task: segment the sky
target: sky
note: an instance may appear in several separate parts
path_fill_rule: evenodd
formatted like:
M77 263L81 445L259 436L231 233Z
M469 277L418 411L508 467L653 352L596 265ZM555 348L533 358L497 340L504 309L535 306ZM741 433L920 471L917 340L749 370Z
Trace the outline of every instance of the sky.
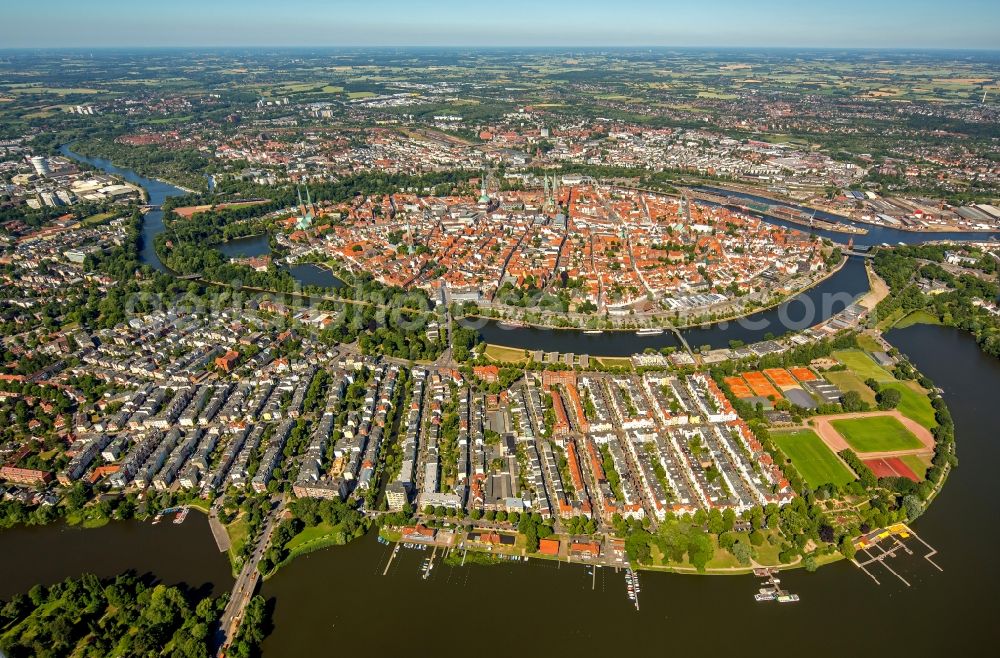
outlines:
M446 0L184 0L14 0L0 10L0 47L269 46L672 46L922 48L966 48L1000 50L1000 0L537 0L496 0L489 2Z

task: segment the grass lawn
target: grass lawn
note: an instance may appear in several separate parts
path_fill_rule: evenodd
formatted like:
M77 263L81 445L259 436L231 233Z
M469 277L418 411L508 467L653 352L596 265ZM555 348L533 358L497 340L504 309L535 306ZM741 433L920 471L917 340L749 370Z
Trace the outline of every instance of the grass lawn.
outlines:
M485 355L493 361L515 363L524 363L528 362L528 358L525 354L525 349L513 348L492 344L487 344L485 348Z
M198 497L196 497L184 503L186 505L192 508L197 509L207 514L211 506L211 501Z
M907 466L922 480L926 478L926 472L929 466L926 459L917 455L905 455L898 458Z
M754 547L756 554L755 559L759 564L777 566L781 564L779 557L781 550L781 543L780 538L774 540L774 544L769 540L772 539L771 531L767 531L764 536L768 537L760 547Z
M308 527L294 537L285 545L289 552L288 561L297 556L330 546L337 545L343 545L347 540L340 525L332 525L322 522L316 526Z
M874 392L855 374L849 371L824 372L824 377L837 386L844 392L850 391L854 391L858 392L862 399L870 404L874 405L876 401Z
M242 548L247 540L248 534L248 526L245 519L242 515L225 527L231 543L229 551L230 559L231 563L235 565L237 559L241 554Z
M905 328L917 324L928 324L939 325L941 323L937 316L925 310L916 310L898 320L893 326L893 328Z
M813 488L829 483L841 486L855 480L855 476L823 442L815 432L809 429L772 434L773 441L791 461L793 465L808 484Z
M870 416L872 417L835 420L830 422L836 430L856 452L881 452L922 448L923 444L893 416Z
M902 397L897 409L905 416L930 429L936 426L934 410L926 393L915 381L895 381L883 384L882 388L891 388L899 391Z
M603 367L616 367L631 368L632 364L630 357L596 357L596 359Z
M861 350L853 349L833 352L833 355L837 360L845 364L848 368L859 376L863 381L869 378L873 378L879 381L894 381L893 375L879 365L867 354Z
M872 336L865 334L859 334L857 338L858 345L863 349L870 352L875 352L882 351L882 347Z
M100 213L92 215L82 220L81 224L85 226L92 226L104 222L117 216L117 213L111 212L107 212L105 213Z

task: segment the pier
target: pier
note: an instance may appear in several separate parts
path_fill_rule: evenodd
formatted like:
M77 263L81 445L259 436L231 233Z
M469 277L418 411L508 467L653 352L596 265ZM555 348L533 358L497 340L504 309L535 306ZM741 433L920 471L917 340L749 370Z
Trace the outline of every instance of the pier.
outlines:
M907 545L906 540L911 539L920 544L927 552L922 557L941 573L943 569L932 559L938 552L905 524L896 524L885 529L874 531L856 540L855 547L858 552L863 552L866 557L864 560L852 559L852 563L859 568L877 584L882 584L869 568L879 564L908 587L912 586L903 576L893 569L889 562L897 553L902 552L908 555L913 555L914 551Z

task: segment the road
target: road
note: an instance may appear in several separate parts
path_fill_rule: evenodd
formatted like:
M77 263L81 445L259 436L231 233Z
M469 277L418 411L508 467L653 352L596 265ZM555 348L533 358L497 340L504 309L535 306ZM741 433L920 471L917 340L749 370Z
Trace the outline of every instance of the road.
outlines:
M260 575L257 567L269 545L273 532L279 518L285 507L285 502L279 494L271 498L271 509L265 519L264 527L258 538L254 550L244 565L233 586L227 606L220 619L217 641L219 649L217 655L221 656L235 637L246 606L254 594Z

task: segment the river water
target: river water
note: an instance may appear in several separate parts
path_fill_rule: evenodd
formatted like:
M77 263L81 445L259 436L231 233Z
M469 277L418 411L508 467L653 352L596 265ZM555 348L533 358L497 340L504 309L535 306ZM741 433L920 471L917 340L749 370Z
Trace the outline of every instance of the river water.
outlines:
M167 520L157 525L147 522L113 522L99 529L85 529L58 524L36 527L22 527L0 531L0 600L5 600L18 593L23 593L36 584L47 585L88 572L109 578L130 569L140 574L151 573L167 584L185 584L207 595L219 595L231 588L232 580L228 559L218 551L205 515L193 511L182 525L176 525Z
M970 335L945 327L919 325L891 332L888 337L943 389L955 421L960 461L940 495L913 527L937 550L941 573L918 557L901 557L891 564L912 583L909 588L883 570L876 570L881 586L848 563L834 563L812 574L799 570L782 574L782 583L803 599L793 606L753 601L758 582L750 576L714 577L642 572L639 613L627 601L622 574L601 568L594 579L584 567L540 561L454 568L439 564L428 581L419 577L420 562L427 553L402 550L385 577L388 549L369 536L348 546L326 549L297 559L263 585L262 595L274 601L274 630L263 645L265 657L338 654L385 655L404 653L464 656L476 647L502 647L527 655L599 654L633 647L648 652L737 652L742 655L773 655L776 645L819 656L868 655L910 656L991 655L1000 633L995 623L1000 572L995 550L1000 543L1000 516L995 505L995 473L1000 454L993 418L1000 384L1000 361L982 356ZM216 550L204 516L192 513L184 524L117 523L91 531L57 526L0 531L0 598L86 571L109 575L128 569L153 573L167 583L185 582L203 591L222 591L232 583L224 556Z
M163 213L159 208L168 197L185 195L184 190L158 180L144 177L131 170L118 167L106 159L85 156L72 151L67 144L58 149L65 157L89 164L94 167L123 178L129 182L142 187L146 190L149 204L158 208L144 214L142 226L142 244L140 252L140 261L162 271L168 271L155 253L154 238L164 230ZM228 241L215 246L226 258L241 258L262 256L271 253L268 236L262 234ZM290 266L289 271L300 284L332 288L341 288L344 284L329 271L312 264ZM210 178L210 190L214 189L214 178Z
M817 285L774 309L763 311L735 321L681 330L693 350L705 345L715 348L729 347L729 340L740 340L747 344L764 340L768 333L779 336L790 330L800 331L825 320L846 308L854 299L869 291L869 284L862 257L849 257L847 263L837 272ZM628 356L648 348L679 347L679 341L671 331L655 336L637 336L634 331L607 331L602 334L587 334L580 330L555 330L526 327L509 327L493 321L482 322L480 333L486 342L522 349L537 349L567 353L609 356Z
M336 653L464 655L487 647L530 655L594 654L632 648L650 652L770 655L788 650L827 657L857 653L894 656L993 655L1000 632L995 622L1000 581L1000 517L995 502L996 463L1000 462L1000 441L996 440L995 410L1000 383L1000 362L980 354L973 338L955 329L918 325L889 333L888 337L944 390L955 422L961 464L915 529L940 552L941 573L917 557L896 559L892 566L909 580L910 588L880 569L881 586L848 563L835 563L810 574L800 570L781 575L784 586L801 595L801 603L789 606L753 602L757 581L750 577L707 577L643 573L639 613L627 602L622 575L599 569L595 579L584 568L539 561L496 566L436 567L429 581L419 578L419 562L427 554L402 551L386 577L382 575L389 553L373 537L299 558L264 584L262 593L275 601L275 630L264 643L264 656L331 655ZM88 531L57 526L0 531L0 597L89 570L106 576L128 569L154 573L166 582L185 582L200 589L221 591L232 583L225 557L217 552L204 518L193 513L183 526L119 523ZM632 353L648 345L629 333L588 336L585 348L571 342L574 332L531 330L505 331L486 327L483 333L503 332L497 342L530 348L605 354ZM732 339L755 340L749 330L733 325L696 330L687 337L692 345L722 346ZM827 292L863 293L867 286L862 265L854 259L826 283ZM105 165L106 169L149 187L151 204L161 202L171 187ZM143 235L162 230L162 218L149 215ZM901 232L889 242L921 240L918 234Z
M185 195L184 190L158 180L143 177L131 170L118 167L108 160L100 158L84 156L74 152L66 144L58 149L65 157L89 164L94 167L123 178L129 182L142 187L146 190L149 204L158 208L144 214L142 226L142 246L140 252L140 261L162 271L168 271L155 254L154 237L164 230L163 213L159 208L167 197Z
M804 230L840 243L845 243L852 237L857 245L871 245L888 244L895 245L899 243L914 244L930 241L946 240L969 241L988 240L992 237L1000 239L1000 231L975 233L967 232L918 232L901 230L886 226L881 226L855 221L847 217L816 209L814 217L827 221L867 229L869 233L862 235L855 235L815 229L809 229L801 225L771 217L762 217L765 221L797 230ZM790 202L782 202L747 193L725 190L708 186L700 186L695 189L723 196L730 196L771 205L780 205L795 208L813 215L813 209L803 207Z
M803 599L792 606L754 602L757 580L749 576L707 577L643 572L639 613L627 601L623 576L607 569L598 569L596 583L585 567L535 561L494 566L436 567L430 580L421 580L418 567L426 553L402 550L386 576L382 576L389 550L371 538L301 557L264 584L263 595L275 599L275 631L264 643L264 656L314 655L319 647L337 647L338 653L465 655L476 647L505 647L525 655L617 655L624 647L685 655L700 651L754 655L773 654L775 645L818 656L841 656L850 654L903 656L980 655L998 639L995 592L1000 585L996 548L1000 543L1000 518L995 505L995 466L1000 460L1000 445L990 418L1000 386L1000 362L981 356L973 338L954 329L920 325L892 332L888 338L913 359L919 368L943 387L956 424L961 463L925 515L913 525L922 537L941 552L937 558L941 573L918 557L898 559L892 566L912 583L909 588L884 571L877 572L881 586L847 562L829 565L812 574L799 570L782 574L782 583Z

